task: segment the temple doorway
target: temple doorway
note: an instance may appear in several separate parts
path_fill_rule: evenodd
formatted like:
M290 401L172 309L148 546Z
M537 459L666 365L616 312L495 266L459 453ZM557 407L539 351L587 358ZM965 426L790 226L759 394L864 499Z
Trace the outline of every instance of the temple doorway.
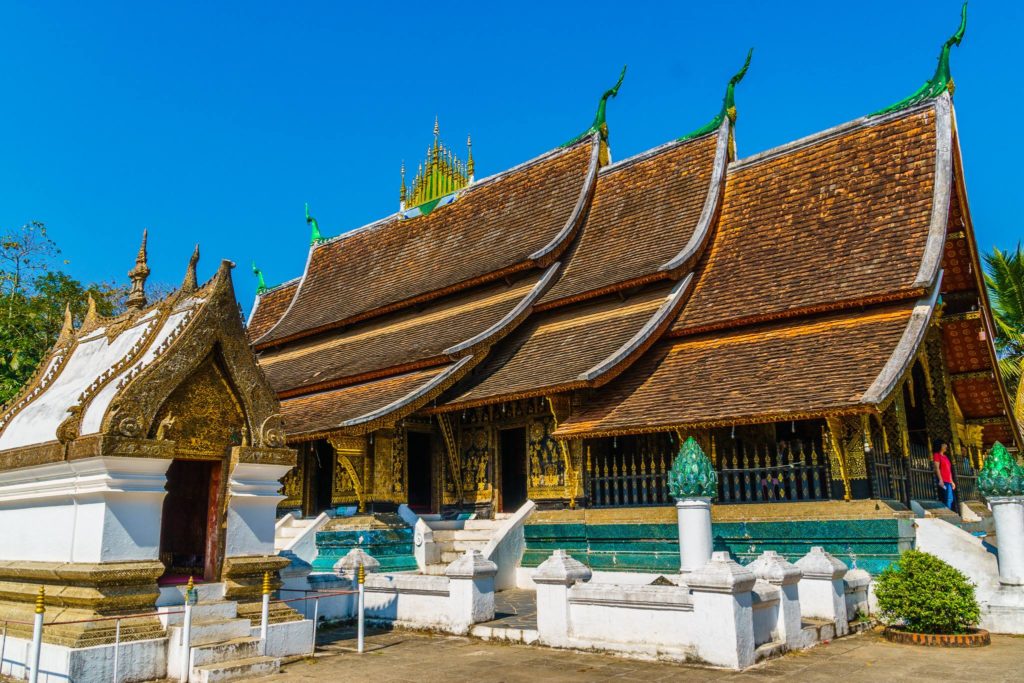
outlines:
M408 466L408 505L414 511L421 514L434 512L432 490L433 474L431 444L431 434L411 431L408 434L407 450Z
M500 512L513 512L527 501L526 455L525 451L526 439L526 432L524 428L500 430L501 486L500 491L501 495Z
M166 494L162 509L159 557L166 568L161 584L185 583L190 576L207 581L217 580L218 522L219 514L218 495L220 487L222 466L219 461L201 460L175 460L171 464L167 472Z
M305 461L303 470L307 477L307 493L304 497L305 503L304 516L314 517L333 507L332 494L335 464L335 456L333 450L326 441L316 441L300 455Z

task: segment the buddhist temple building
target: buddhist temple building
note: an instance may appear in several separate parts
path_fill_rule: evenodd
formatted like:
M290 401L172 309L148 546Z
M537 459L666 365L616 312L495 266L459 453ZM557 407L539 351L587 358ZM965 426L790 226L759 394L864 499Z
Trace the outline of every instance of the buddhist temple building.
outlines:
M295 465L295 451L286 447L278 403L249 346L233 289L230 262L225 261L206 284L197 283L198 246L190 260L182 286L160 302L147 303L144 283L149 274L145 237L130 275L132 283L125 312L110 318L98 316L94 301L77 329L68 310L58 341L23 390L0 414L0 617L5 621L6 671L24 671L34 613L47 612L42 654L52 680L110 680L116 639L123 657L134 658L133 680L163 679L179 638L167 637L180 621L186 581L203 584L203 600L211 603L217 621L210 628L254 651L251 618L259 619L263 581L279 587L278 570L289 563L273 551L274 529L280 479ZM268 653L293 654L296 636L307 651L313 624L284 604L276 606ZM159 618L157 609L178 615ZM268 656L257 663L277 666Z
M936 501L930 453L937 440L951 444L963 502L974 498L973 477L983 451L997 441L1019 449L1020 428L997 369L992 319L970 213L949 71L950 52L963 37L964 24L942 47L934 76L912 96L885 109L768 151L737 156L737 88L751 60L728 82L722 108L706 126L630 158L613 161L607 111L624 79L602 95L593 125L569 142L493 176L475 178L472 154L462 163L438 133L410 188L403 173L398 212L334 238L315 237L302 275L277 287L261 287L248 322L248 336L280 404L288 444L299 451L297 467L285 477L282 511L308 516L346 505L371 513L406 504L419 513L509 513L530 499L554 522L580 518L575 511L669 505L665 470L684 439L694 436L719 470L719 504L763 503L785 520L809 503L817 510L906 510Z

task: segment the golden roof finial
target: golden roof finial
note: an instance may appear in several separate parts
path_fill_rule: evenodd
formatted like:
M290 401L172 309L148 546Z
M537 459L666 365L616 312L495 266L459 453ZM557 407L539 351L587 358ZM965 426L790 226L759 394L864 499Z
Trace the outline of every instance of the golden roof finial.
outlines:
M181 290L186 293L194 292L198 288L197 271L197 265L200 257L199 244L197 243L189 260L185 278L182 285Z
M131 282L131 289L126 301L126 308L131 311L138 311L146 306L145 282L150 272L147 262L147 244L148 230L144 229L142 240L136 259L135 266L129 271L128 275Z
M402 159L400 171L401 176L400 195L400 210L405 208L404 207L406 201L407 189L405 179L405 175L406 171L404 161Z
M471 136L467 134L467 144L468 156L466 168L468 177L470 182L473 182L474 178L474 161L472 151L472 143Z
M64 321L57 340L57 345L61 345L69 341L72 337L74 333L73 318L69 303L66 303L64 314Z
M436 139L439 135L439 119L437 115L435 115L435 121L433 131L435 137Z
M87 328L96 324L98 320L97 306L94 298L91 292L89 292L87 298L88 303L86 314L83 320L82 327Z
M404 197L403 210L407 207L419 207L451 194L467 186L470 180L466 165L460 160L452 149L439 137L439 118L435 117L433 142L427 149L424 161L419 165L416 176L410 186L405 187L403 178ZM434 207L430 206L425 212L429 213Z

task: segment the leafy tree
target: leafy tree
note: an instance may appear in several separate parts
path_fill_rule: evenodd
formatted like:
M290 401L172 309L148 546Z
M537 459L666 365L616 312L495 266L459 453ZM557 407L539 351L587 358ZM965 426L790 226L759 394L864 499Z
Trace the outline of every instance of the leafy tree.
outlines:
M0 406L14 397L55 342L63 325L65 305L70 306L75 321L80 322L87 311L89 294L93 296L100 315L112 315L118 312L117 303L120 295L117 289L107 284L84 285L60 270L54 268L54 261L60 252L54 241L47 236L45 225L39 222L31 222L20 227L0 233Z
M1016 393L1024 363L1024 251L1019 243L1014 251L1002 251L996 248L984 257L987 268L985 281L990 294L997 333L995 342L998 353L1000 371L1012 396Z

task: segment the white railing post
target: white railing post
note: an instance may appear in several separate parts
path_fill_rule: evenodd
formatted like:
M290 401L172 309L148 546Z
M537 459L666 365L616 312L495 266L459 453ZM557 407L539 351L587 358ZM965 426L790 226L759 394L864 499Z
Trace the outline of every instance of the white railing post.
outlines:
M363 564L359 564L357 572L357 588L358 592L357 611L357 653L364 653L365 617L365 591L364 587L365 579L365 570Z
M8 629L8 622L4 621L4 630L2 638L0 641L0 676L4 675L3 674L3 666L4 658L6 647L7 633Z
M313 623L312 640L312 644L311 655L315 655L316 647L316 642L318 627L319 596L316 596L314 603Z
M187 682L189 678L191 657L191 646L190 648L191 636L192 607L196 600L196 595L192 576L186 586L181 649L182 653L181 660L182 658L178 681Z
M39 674L39 667L42 639L42 634L43 622L45 611L45 587L41 586L36 599L35 612L30 658L30 668L29 679L30 683L37 683Z
M115 620L115 643L113 667L113 683L119 683L119 652L121 628L121 621L119 618Z
M270 572L266 571L263 578L262 593L261 628L260 629L260 645L261 655L266 656L267 652L268 625L269 617L269 605L271 590L271 585Z

